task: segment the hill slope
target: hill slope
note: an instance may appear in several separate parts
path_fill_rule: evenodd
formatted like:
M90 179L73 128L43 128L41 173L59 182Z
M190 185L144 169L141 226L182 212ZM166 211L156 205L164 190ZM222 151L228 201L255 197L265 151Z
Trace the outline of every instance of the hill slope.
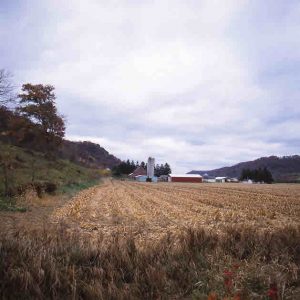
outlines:
M45 146L40 139L40 132L35 130L36 126L31 121L0 105L0 141L6 144L11 144L27 149L34 150L38 152L45 152ZM104 168L108 167L111 168L121 162L118 158L110 154L103 148L99 145L91 142L76 142L65 140L63 140L61 145L56 149L56 156L68 160L86 167L97 168ZM27 128L26 131L22 129Z
M117 158L111 154L99 145L94 143L85 141L83 142L76 142L72 141L64 140L62 145L58 151L59 156L64 159L67 159L75 163L91 168L107 168L107 167L111 168L114 166L118 165L121 161Z
M33 182L50 182L55 184L59 188L69 187L71 185L78 185L87 184L100 178L100 171L95 169L90 169L73 163L67 160L59 159L47 159L43 153L37 152L0 142L0 154L8 161L10 166L7 171L7 174L9 182L9 189L13 191L26 184ZM4 190L4 171L2 167L0 169L0 196Z
M219 168L219 169L199 171L197 170L190 171L188 174L200 174L202 175L206 173L211 176L218 176L239 177L244 168L253 169L267 167L271 171L273 176L276 181L293 182L300 182L300 155L294 155L292 156L276 157L278 156L263 157L252 161L242 162L232 166L228 167Z

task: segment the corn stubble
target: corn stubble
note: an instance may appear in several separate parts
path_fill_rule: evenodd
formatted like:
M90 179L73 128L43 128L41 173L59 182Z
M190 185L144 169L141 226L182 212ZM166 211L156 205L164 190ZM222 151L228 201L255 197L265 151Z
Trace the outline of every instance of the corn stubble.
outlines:
M28 222L14 227L2 227L0 238L0 298L5 299L300 299L300 282L299 275L300 253L300 187L296 185L268 185L247 186L232 184L225 185L193 184L143 184L107 180L104 184L81 192L65 205L54 209L47 219L37 227Z

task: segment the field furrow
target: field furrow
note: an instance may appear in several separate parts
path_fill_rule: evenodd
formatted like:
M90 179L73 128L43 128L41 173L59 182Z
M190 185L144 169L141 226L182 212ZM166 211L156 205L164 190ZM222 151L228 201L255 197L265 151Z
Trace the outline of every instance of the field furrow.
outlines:
M161 183L157 184L107 180L103 184L81 193L73 199L70 203L55 211L52 216L52 220L63 220L75 228L93 235L103 234L109 236L116 234L124 235L129 234L133 235L140 239L157 239L168 233L174 234L186 228L203 226L221 232L223 228L229 225L248 225L255 226L259 229L273 229L291 225L299 224L300 216L300 188L295 185L275 185L269 186L265 185L219 184L177 184Z

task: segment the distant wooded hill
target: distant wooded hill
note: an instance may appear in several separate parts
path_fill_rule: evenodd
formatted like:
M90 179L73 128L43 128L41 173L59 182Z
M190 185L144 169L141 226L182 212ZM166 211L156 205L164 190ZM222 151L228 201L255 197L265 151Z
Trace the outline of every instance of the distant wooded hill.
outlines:
M300 182L300 155L295 155L291 156L276 157L278 156L263 157L252 161L242 162L232 166L211 170L192 170L187 174L198 174L202 175L207 174L211 176L220 176L237 177L239 178L243 169L250 169L250 170L267 167L271 172L275 181L280 182Z
M107 168L107 167L111 168L121 163L121 161L113 155L111 154L99 145L88 141L78 142L64 140L58 151L59 156L64 159L67 159L75 163L80 164L87 167L96 168Z

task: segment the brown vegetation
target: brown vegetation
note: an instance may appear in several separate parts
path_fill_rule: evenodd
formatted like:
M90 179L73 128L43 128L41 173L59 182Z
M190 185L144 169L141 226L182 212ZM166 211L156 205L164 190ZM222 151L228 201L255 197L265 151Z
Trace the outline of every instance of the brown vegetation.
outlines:
M17 223L18 215L10 214L10 222L1 223L0 246L0 297L6 299L18 298L31 299L208 299L224 298L231 299L300 299L299 265L300 261L300 228L299 221L300 187L295 185L249 186L244 185L168 184L142 184L126 182L106 181L103 185L83 191L67 204L48 212L49 219L45 218L45 224L40 219L35 227L27 220Z
M299 267L300 253L299 248L300 228L290 227L272 233L268 231L257 234L255 228L239 227L226 229L221 236L203 229L186 230L180 235L172 238L168 235L157 243L153 244L146 242L143 248L137 248L133 237L122 237L116 236L104 242L100 233L98 240L92 240L74 233L69 233L65 226L54 228L46 228L30 232L16 232L13 236L1 235L0 280L1 278L0 295L2 299L138 299L158 299L181 298L207 299L207 295L212 291L216 291L220 296L231 296L239 294L242 299L266 299L270 284L275 284L281 299L296 299L299 294ZM225 278L230 274L234 276L230 284Z
M241 184L189 184L171 183L149 184L121 181L107 181L101 186L80 194L69 204L56 211L53 217L56 221L68 219L80 228L89 232L88 228L94 228L91 234L98 230L104 231L108 234L123 233L131 233L141 240L150 238L157 239L166 232L177 233L184 228L190 228L196 226L202 226L221 232L223 227L235 225L254 226L258 229L271 229L281 228L287 225L299 225L300 213L300 185L254 185L250 186Z

